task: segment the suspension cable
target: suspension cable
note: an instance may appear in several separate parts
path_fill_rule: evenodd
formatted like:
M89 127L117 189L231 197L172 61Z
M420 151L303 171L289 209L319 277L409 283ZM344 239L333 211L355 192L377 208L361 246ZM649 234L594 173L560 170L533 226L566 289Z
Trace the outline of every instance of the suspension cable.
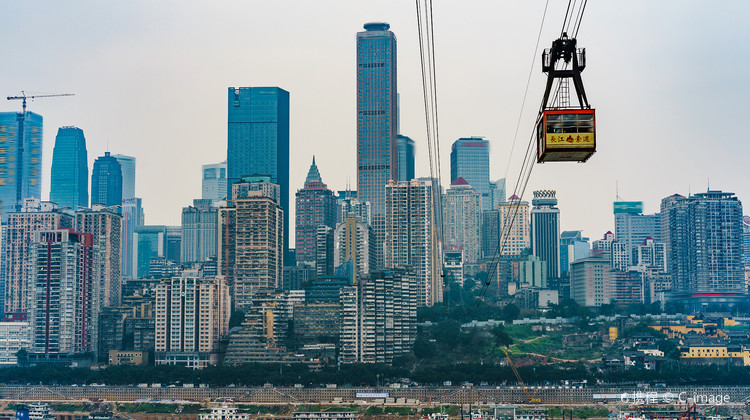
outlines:
M499 272L498 267L501 257L510 237L520 209L536 159L533 152L535 130L532 130L522 165L515 185L513 194L516 198L516 202L511 206L509 223L503 222L503 226L495 254L492 259L487 271L481 293L469 313L470 315L484 299L490 284L492 275L497 272L499 282ZM588 0L582 0L574 17L574 12L577 1L569 0L568 6L562 28L561 36L570 29L571 25L574 29L573 38L577 36L585 9ZM535 59L547 9L546 4L534 54ZM522 115L531 75L531 72L522 104L521 113ZM560 89L560 83L557 84L553 101L557 100ZM518 128L517 124L511 155L515 144ZM539 109L539 113L543 111L546 104L542 103ZM508 167L506 167L506 176L507 178ZM519 126L521 117L519 114ZM534 61L532 60L532 70Z
M433 232L438 237L434 242L433 257L439 263L440 277L445 278L443 255L444 231L442 185L439 145L439 134L437 90L434 36L434 25L432 0L424 0L424 6L420 0L415 0L418 35L419 39L420 57L426 131L427 137L433 209L432 215L434 223Z

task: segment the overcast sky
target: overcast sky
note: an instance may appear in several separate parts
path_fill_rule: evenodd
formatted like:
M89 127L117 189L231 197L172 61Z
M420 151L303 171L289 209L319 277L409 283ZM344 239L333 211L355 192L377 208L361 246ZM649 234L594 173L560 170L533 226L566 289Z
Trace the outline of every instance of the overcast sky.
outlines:
M401 96L401 132L417 141L417 176L429 176L414 2L401 0L238 1L234 2L156 1L91 1L4 2L0 5L3 63L0 67L0 96L16 95L21 92L76 93L74 97L49 98L29 102L28 109L44 116L43 200L48 198L52 151L58 126L75 125L85 130L90 165L107 150L137 157L136 195L143 198L147 224L179 225L181 209L201 194L200 165L226 160L227 126L227 86L278 86L291 92L291 193L302 187L313 153L324 181L333 189L344 189L348 179L356 186L355 35L366 21L387 21L398 38L398 86ZM705 191L707 187L733 192L750 203L750 180L747 162L750 146L745 129L750 93L750 3L743 1L632 1L625 2L589 1L577 42L588 51L583 80L590 102L597 112L597 152L587 164L553 163L535 166L525 198L535 189L557 189L563 230L581 229L594 240L613 227L612 205L618 183L621 199L644 201L646 213L658 211L661 198L671 194ZM449 145L459 137L482 136L491 141L491 178L498 179L508 173L508 187L513 188L546 81L537 58L514 154L509 158L545 1L434 1L434 16L443 178L449 180ZM568 1L551 0L539 48L547 48L560 32ZM20 110L19 101L3 101L0 112Z

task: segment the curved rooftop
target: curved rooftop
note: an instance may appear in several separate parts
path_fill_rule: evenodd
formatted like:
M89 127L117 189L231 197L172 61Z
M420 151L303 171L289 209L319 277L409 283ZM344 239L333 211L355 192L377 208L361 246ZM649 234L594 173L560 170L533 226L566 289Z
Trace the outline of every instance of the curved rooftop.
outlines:
M390 26L388 23L382 22L370 22L365 24L364 25L364 29L367 31L385 31L389 30Z

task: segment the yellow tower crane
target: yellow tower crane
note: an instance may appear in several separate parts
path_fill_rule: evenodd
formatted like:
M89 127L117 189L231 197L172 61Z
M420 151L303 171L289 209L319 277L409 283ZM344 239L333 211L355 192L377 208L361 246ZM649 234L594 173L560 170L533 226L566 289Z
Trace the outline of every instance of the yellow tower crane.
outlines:
M536 396L537 390L531 393L528 388L523 381L510 356L507 350L501 347L501 349L505 354L509 364L524 392L525 393L529 403L541 403L541 399Z

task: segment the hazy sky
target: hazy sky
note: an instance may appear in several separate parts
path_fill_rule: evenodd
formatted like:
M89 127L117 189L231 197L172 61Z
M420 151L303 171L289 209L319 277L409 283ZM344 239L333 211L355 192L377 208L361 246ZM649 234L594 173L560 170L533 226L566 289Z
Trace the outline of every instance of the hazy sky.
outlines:
M200 165L226 159L228 86L279 86L291 92L291 193L302 187L313 153L324 181L333 189L343 189L349 179L356 186L355 35L369 21L388 21L398 40L398 86L401 96L401 132L417 141L417 176L429 176L414 1L303 0L289 1L196 2L192 1L68 1L4 2L0 5L3 64L0 68L0 94L4 97L25 92L76 93L74 97L41 99L29 103L28 109L44 116L43 199L48 199L51 159L57 127L74 124L85 131L90 165L107 150L138 157L136 194L143 198L147 224L179 225L181 209L201 194ZM612 205L617 182L622 200L643 200L646 212L654 212L665 195L715 189L731 191L750 204L750 182L746 160L750 147L743 130L750 96L750 3L743 1L632 1L625 2L589 1L577 42L587 50L587 67L582 76L591 105L597 109L598 151L587 164L553 163L535 166L525 198L535 189L557 189L563 230L580 229L594 239L613 227ZM515 150L508 168L509 155L545 2L541 0L511 1L434 1L434 15L443 180L449 180L449 145L460 136L484 136L491 141L491 178L507 176L509 189L514 184L546 82L537 58ZM568 1L551 0L539 47L547 48L559 34ZM0 111L21 110L19 101L3 101Z

